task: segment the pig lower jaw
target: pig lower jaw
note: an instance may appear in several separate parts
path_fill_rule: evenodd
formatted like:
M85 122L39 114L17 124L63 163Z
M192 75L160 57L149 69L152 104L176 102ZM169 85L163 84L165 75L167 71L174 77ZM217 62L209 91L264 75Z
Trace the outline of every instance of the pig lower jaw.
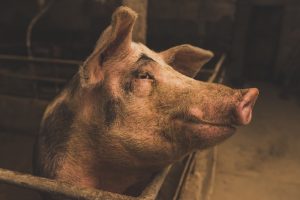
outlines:
M217 122L213 122L205 120L201 120L203 119L199 120L199 124L208 125L218 127L223 127L233 129L235 130L236 129L234 125L230 124L223 123Z
M182 120L176 120L175 124L175 128L176 132L178 135L177 136L182 142L183 147L189 149L198 150L202 150L213 146L217 144L218 144L231 136L236 132L236 128L230 125L213 125L198 123L187 122Z
M230 124L225 124L217 123L202 121L196 122L192 121L180 120L179 119L175 120L175 122L180 129L184 131L185 130L195 132L193 133L197 134L197 132L201 134L204 133L211 134L211 136L224 135L228 134L231 135L236 131L236 127Z
M219 127L226 127L230 128L235 129L235 126L233 124L221 122L214 121L210 121L206 120L199 116L192 114L185 114L181 113L174 116L173 119L181 121L185 123L197 124L202 125L207 125Z
M217 127L222 127L231 129L235 130L236 129L234 125L232 124L219 122L215 122L202 119L193 115L187 115L183 117L182 115L179 115L173 118L177 121L182 121L184 123L198 125L207 125Z
M226 132L234 132L236 131L236 127L233 126L233 125L217 123L202 121L199 123L187 122L183 122L185 123L192 128L198 130L206 129L207 130L213 130L217 131L220 130Z

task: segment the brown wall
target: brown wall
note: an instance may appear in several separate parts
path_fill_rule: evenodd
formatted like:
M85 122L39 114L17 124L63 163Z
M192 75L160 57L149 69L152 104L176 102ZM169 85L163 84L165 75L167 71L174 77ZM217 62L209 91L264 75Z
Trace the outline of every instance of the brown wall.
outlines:
M272 78L275 79L281 76L285 73L291 69L291 65L300 65L300 54L295 56L290 56L295 53L295 51L299 45L295 45L298 43L300 44L300 28L299 24L300 20L300 1L294 0L252 0L254 1L246 0L239 0L237 4L237 8L235 16L234 37L231 54L232 61L231 64L231 75L230 73L231 79L237 79L242 78L243 74L243 67L245 64L245 56L247 37L252 8L257 5L262 6L273 6L280 5L284 7L281 28L280 34L279 45L277 49L277 55L275 61L274 73Z
M185 43L189 43L215 50L216 49L227 50L229 41L231 40L233 20L235 10L235 6L232 0L217 0L213 1L207 0L170 0L158 1L150 0L148 10L148 21L149 25L148 30L148 44L156 49L163 49L178 44Z

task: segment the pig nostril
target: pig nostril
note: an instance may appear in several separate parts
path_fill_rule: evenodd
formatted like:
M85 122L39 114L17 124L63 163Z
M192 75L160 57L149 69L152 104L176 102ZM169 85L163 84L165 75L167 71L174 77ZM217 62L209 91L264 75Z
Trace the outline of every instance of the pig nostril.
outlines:
M248 89L242 89L240 90L242 95L243 96L250 90Z
M242 92L243 96L241 101L237 106L236 110L237 114L237 123L243 125L250 123L252 116L252 110L257 98L258 94L259 94L258 89L254 88L251 88L247 90L242 90Z
M248 101L244 102L244 105L242 106L242 110L243 109L246 110L244 109L249 109L253 107L254 102Z

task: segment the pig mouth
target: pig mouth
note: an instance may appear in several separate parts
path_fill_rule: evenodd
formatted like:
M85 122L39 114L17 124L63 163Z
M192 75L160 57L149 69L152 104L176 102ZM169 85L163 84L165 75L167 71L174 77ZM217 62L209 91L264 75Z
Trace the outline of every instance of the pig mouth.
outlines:
M210 121L197 117L193 115L186 115L180 114L175 116L175 119L181 121L181 123L183 123L187 125L195 126L199 125L204 126L210 126L228 129L236 130L236 128L233 124L229 123L221 122L216 122Z
M232 135L236 132L236 128L233 124L229 123L217 122L207 121L197 117L193 116L184 116L184 118L180 117L175 119L175 127L178 133L179 133L179 137L183 137L186 142L184 145L189 144L189 147L195 147L198 149L203 149L207 147L212 146L224 140Z
M223 141L233 135L236 131L235 123L234 125L228 121L212 121L204 120L202 116L197 115L197 117L190 112L186 113L186 112L176 116L174 119L174 132L177 133L176 137L180 138L181 143L184 147L194 149L204 149L208 147L213 146Z

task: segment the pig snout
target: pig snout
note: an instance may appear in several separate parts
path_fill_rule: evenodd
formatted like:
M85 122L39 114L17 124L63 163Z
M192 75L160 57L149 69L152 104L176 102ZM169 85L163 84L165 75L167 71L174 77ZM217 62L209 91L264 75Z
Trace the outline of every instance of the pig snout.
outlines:
M259 90L255 88L248 89L242 89L234 90L230 89L226 91L232 91L227 94L223 96L223 98L215 100L215 104L206 104L206 107L201 106L191 106L185 114L183 114L185 120L192 122L201 124L205 124L215 126L230 126L232 127L236 125L246 125L250 123L252 116L252 111L259 93Z
M237 104L236 109L236 124L239 125L245 125L250 123L252 116L252 111L259 93L258 89L254 88L249 88L251 89L247 89L241 90L242 96L241 101Z

